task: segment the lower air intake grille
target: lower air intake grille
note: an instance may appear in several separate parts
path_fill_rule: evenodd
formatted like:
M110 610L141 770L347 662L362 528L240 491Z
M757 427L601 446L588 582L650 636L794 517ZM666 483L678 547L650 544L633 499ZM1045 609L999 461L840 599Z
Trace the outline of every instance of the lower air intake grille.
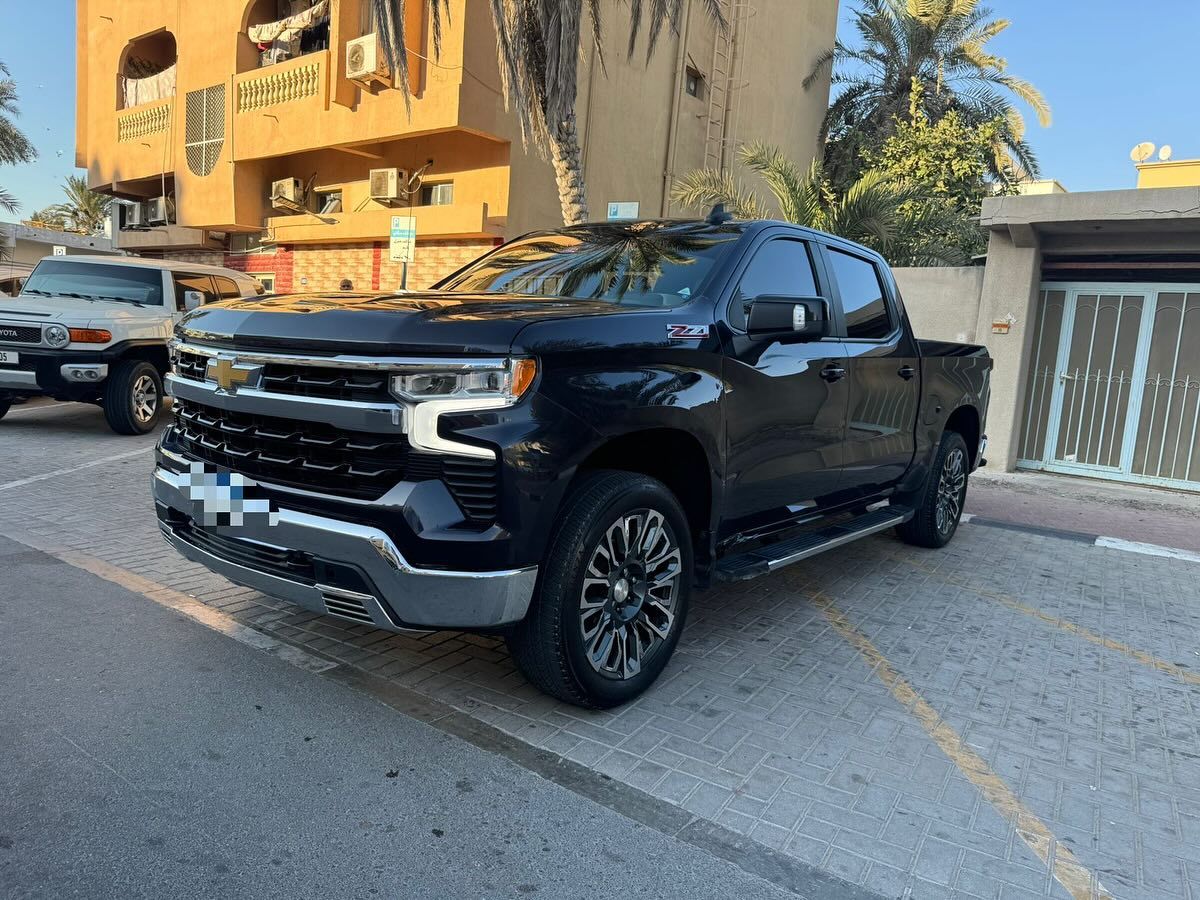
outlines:
M373 618L362 599L352 593L339 591L335 593L323 589L322 596L327 612L331 615L369 625L375 624Z

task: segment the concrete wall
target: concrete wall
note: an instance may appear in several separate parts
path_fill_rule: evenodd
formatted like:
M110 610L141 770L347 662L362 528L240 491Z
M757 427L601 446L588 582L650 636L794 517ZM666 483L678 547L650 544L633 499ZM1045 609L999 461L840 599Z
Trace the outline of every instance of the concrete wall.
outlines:
M980 267L893 268L907 312L919 337L929 339L973 343L977 342L977 326L985 269Z

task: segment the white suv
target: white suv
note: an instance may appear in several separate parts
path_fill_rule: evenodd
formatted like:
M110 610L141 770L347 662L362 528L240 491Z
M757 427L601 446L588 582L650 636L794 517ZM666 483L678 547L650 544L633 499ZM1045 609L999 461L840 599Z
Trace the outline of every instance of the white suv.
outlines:
M16 395L45 394L57 400L91 402L102 406L111 429L121 434L143 434L154 428L163 409L163 376L169 367L167 345L175 323L189 310L218 299L256 296L265 292L261 284L249 275L221 267L130 257L52 256L41 259L16 298L0 297L0 419L5 415Z

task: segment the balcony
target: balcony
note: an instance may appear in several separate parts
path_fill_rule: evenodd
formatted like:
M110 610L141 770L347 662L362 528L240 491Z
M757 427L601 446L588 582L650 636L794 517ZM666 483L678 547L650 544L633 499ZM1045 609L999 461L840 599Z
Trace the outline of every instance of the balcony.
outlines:
M165 99L118 111L116 121L118 142L131 142L152 135L169 131L173 106L173 99Z
M285 112L295 116L295 107L302 107L308 113L327 108L329 51L319 51L268 67L241 74L235 78L235 112L241 114L278 106L293 106ZM318 98L315 102L301 103L311 98Z

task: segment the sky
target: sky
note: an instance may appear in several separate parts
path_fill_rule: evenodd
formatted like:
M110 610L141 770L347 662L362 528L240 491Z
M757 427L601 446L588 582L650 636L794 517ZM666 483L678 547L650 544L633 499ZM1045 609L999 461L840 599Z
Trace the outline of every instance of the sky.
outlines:
M1046 96L1055 114L1053 127L1038 128L1031 111L1029 137L1045 177L1058 179L1071 191L1105 190L1135 187L1136 173L1129 159L1130 148L1143 141L1173 145L1176 159L1200 157L1200 79L1194 66L1200 34L1200 3L1195 0L1156 0L1138 3L1125 0L990 0L995 15L1012 20L1013 25L989 46L1008 59L1010 73L1034 82ZM74 172L74 0L0 0L0 59L8 65L18 86L20 115L17 122L40 151L37 162L16 167L0 166L0 184L18 196L24 214L58 201L63 177ZM857 4L854 0L842 0L843 37L853 37L845 26Z

